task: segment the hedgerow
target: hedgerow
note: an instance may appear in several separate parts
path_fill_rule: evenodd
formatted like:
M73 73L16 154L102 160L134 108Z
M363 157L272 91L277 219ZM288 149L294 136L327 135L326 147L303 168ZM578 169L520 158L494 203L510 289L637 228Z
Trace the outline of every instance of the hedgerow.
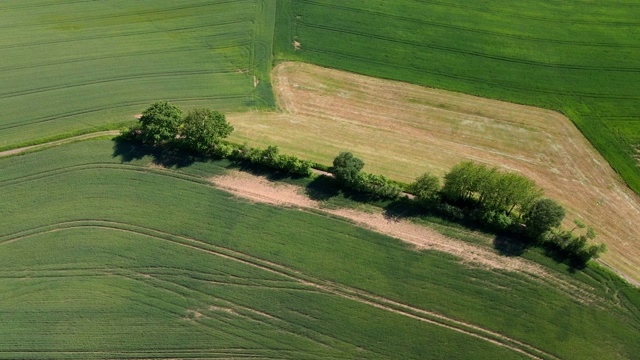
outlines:
M441 187L439 179L431 174L424 174L411 184L400 184L382 175L363 172L364 162L349 152L342 152L333 160L333 167L328 168L335 179L343 188L367 195L370 199L396 200L407 190L414 194L414 201L424 208L445 218L474 224L493 232L523 237L577 263L583 264L607 250L604 245L589 245L589 240L595 239L595 232L589 228L585 234L577 235L559 227L566 213L564 208L551 199L542 198L543 192L533 181L519 174L501 172L496 168L467 161L454 166L444 177L444 183ZM144 112L139 125L122 134L125 139L144 142L153 146L177 147L206 156L212 156L249 164L296 177L308 177L312 175L313 162L291 155L281 154L277 146L271 145L264 149L222 142L233 131L233 127L227 123L224 114L207 109L190 110L183 118L180 108L166 102L156 102ZM575 222L584 228L581 222Z

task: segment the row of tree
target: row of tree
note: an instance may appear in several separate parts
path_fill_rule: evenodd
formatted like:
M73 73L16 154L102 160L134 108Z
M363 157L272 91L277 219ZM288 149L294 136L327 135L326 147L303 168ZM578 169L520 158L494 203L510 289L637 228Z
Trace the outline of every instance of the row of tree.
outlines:
M307 177L311 175L312 162L300 159L292 155L280 154L278 146L270 146L265 149L253 148L246 145L235 146L222 141L234 131L233 126L227 122L225 115L217 111L205 108L196 108L184 114L180 108L166 101L159 101L152 104L141 115L138 125L128 132L128 136L147 144L157 146L176 146L203 155L208 155L226 158L236 161L245 161L254 165L265 167L295 176Z
M333 160L333 166L331 170L335 178L344 186L350 189L376 197L386 199L395 199L399 197L402 191L399 185L382 175L370 174L361 171L364 166L364 162L360 159L355 157L349 152L342 152Z
M575 228L570 231L559 229L565 215L565 209L553 200L542 197L543 191L530 179L519 174L501 172L496 168L467 161L454 166L444 177L444 183L442 187L438 177L428 173L423 174L411 184L405 187L383 176L363 172L364 162L349 152L342 152L334 160L331 170L336 181L347 189L381 199L398 199L404 190L416 196L414 200L424 208L452 218L470 220L496 231L526 237L538 243L564 253L583 262L595 257L607 249L602 245L589 245L588 241L595 239L595 232L589 228L581 234L574 234ZM276 146L270 146L265 149L236 146L222 141L235 130L222 113L204 108L192 109L184 115L180 108L164 100L154 103L142 113L138 126L129 132L128 136L154 146L177 146L200 154L241 161L296 176L310 177L313 163L291 155L281 154ZM584 224L577 222L577 228L585 228Z
M143 142L154 145L176 142L185 147L200 153L207 153L213 150L221 141L232 133L234 129L232 125L228 123L224 114L207 108L198 108L190 110L185 116L179 107L166 101L159 101L154 103L143 112L139 120L139 128L134 129L138 134Z
M295 156L280 153L278 146L269 146L265 149L255 148L251 148L246 145L236 148L232 146L226 145L224 146L233 148L229 154L216 153L222 157L226 157L236 161L241 160L247 161L252 164L268 168L297 177L309 177L312 173L313 162L306 160L302 160Z
M467 161L454 166L444 177L444 183L442 187L438 177L428 173L423 174L407 187L407 191L415 196L415 201L431 212L435 212L457 219L475 222L481 226L499 232L514 235L518 237L526 236L532 241L562 253L566 256L583 263L605 251L605 245L589 245L587 241L595 239L595 232L589 227L584 234L575 234L573 230L567 231L559 228L566 214L565 209L554 200L542 197L544 192L530 179L520 174L500 172L496 167L490 168L485 165ZM363 173L364 162L349 152L343 152L334 159L332 171L335 177L344 187L381 198L396 199L403 192L398 184L382 176Z

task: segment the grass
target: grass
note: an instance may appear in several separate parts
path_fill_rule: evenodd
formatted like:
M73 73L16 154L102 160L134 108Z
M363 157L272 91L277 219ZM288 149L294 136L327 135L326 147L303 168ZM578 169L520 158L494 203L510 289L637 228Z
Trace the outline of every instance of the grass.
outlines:
M640 193L640 168L637 161L637 147L640 142L640 114L637 104L640 97L640 37L636 13L639 6L632 2L603 2L595 4L589 1L558 2L544 0L515 4L501 0L492 0L480 5L453 0L433 2L399 1L392 3L380 0L346 4L336 0L285 0L278 2L278 16L274 48L276 59L297 60L378 77L393 79L560 111L568 116L580 130L634 190ZM300 44L297 51L293 45L294 40Z
M571 274L552 264L550 270L589 294L583 304L568 290L521 274L476 268L458 262L455 257L432 251L416 252L403 243L331 217L242 201L212 187L205 178L228 171L229 162L171 160L172 154L156 154L155 159L144 149L106 140L92 140L0 160L0 192L3 202L0 230L0 313L4 314L0 338L0 357L9 358L241 357L314 358L523 358L521 354L461 333L388 311L394 309L430 319L429 311L446 316L445 324L456 324L453 319L482 327L471 331L493 338L489 330L530 345L513 345L538 354L540 350L562 358L629 358L640 351L636 334L640 327L638 291L595 268L590 275ZM170 170L151 165L151 161L172 166Z
M66 134L94 131L127 121L153 101L165 99L186 107L205 106L227 111L274 107L268 75L271 65L275 2L259 0L211 1L171 1L135 2L118 0L106 2L82 2L36 1L26 5L21 1L3 1L0 5L0 50L3 54L0 64L0 107L4 108L0 123L0 148L9 148Z

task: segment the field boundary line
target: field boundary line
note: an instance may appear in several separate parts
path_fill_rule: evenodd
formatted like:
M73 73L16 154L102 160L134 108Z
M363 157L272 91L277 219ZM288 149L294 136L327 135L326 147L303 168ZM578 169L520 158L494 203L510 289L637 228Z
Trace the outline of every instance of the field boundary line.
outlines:
M56 146L61 145L72 142L84 140L104 136L116 136L120 134L120 130L108 130L96 132L73 136L66 138L29 146L22 147L3 151L0 151L0 157L6 157L23 153L35 150L43 149Z

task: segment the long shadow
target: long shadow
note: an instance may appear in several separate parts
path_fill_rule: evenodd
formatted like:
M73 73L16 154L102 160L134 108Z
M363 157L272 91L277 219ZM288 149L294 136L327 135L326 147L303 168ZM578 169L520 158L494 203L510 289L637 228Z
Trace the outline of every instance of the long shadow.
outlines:
M240 161L236 160L231 162L229 169L234 169L249 173L258 176L263 177L271 181L278 181L304 179L307 177L301 176L297 176L289 174L284 171L277 171L271 168L264 166L253 164L247 161Z
M338 196L341 194L341 188L335 179L332 178L325 175L320 175L312 180L305 188L305 192L312 200L321 201L325 201Z
M414 201L406 197L401 198L391 202L386 206L384 208L384 216L393 219L408 218L433 215L429 208L421 205Z
M565 252L557 247L553 246L545 246L544 251L545 255L551 258L558 263L564 264L568 266L570 272L575 272L575 271L584 269L586 267L586 263L584 259L581 259L574 255L570 255Z
M529 240L522 236L512 235L496 232L467 212L462 211L458 212L454 210L435 201L429 204L422 205L408 198L401 198L385 207L385 216L392 219L407 218L417 218L434 217L445 220L452 224L460 225L469 230L496 234L493 243L494 248L502 255L507 256L520 256L534 245Z
M522 237L518 237L510 236L503 234L498 234L494 239L493 243L494 247L501 255L508 256L520 256L533 246L531 242L526 239Z
M345 188L335 179L332 177L324 175L319 175L306 185L305 192L312 199L318 201L323 201L334 200L339 203L343 201L346 203L351 202L367 204L384 208L391 202L376 196Z
M169 168L181 168L189 166L196 162L204 162L210 159L182 150L169 147L163 148L151 146L131 141L117 137L114 141L112 157L119 158L122 163L130 162L141 159L145 157L151 157L153 163Z

